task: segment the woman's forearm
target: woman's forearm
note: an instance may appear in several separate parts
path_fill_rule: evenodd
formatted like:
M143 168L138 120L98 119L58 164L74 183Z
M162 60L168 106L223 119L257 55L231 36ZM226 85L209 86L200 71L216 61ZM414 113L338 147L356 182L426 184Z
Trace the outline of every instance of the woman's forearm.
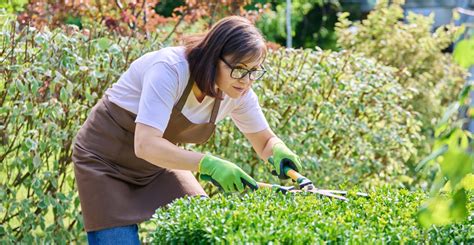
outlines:
M136 151L137 157L141 158L157 166L170 169L177 169L194 171L198 171L198 165L204 154L196 152L185 150L173 144L164 138L154 136L156 137L151 137L146 140L146 143L140 145L136 147Z
M270 157L274 154L273 153L272 149L274 144L278 142L283 142L276 136L271 136L267 141L261 153L259 154L261 158L265 161L267 161L269 157Z

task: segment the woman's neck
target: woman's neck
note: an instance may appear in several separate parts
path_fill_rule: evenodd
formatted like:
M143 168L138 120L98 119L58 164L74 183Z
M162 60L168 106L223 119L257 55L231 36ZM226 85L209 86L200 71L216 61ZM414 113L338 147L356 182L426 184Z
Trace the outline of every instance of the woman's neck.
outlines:
M205 96L202 92L198 87L196 83L194 83L192 89L193 92L198 102L200 103L204 100Z

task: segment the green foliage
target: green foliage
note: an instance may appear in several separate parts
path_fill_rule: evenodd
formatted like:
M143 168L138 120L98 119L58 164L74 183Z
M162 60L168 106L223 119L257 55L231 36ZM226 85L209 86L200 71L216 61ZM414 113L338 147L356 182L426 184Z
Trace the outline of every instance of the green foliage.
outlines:
M293 42L294 47L311 48L318 46L324 49L335 49L336 39L334 31L334 24L337 22L336 13L340 7L338 1L334 0L296 0L292 0L291 23ZM261 30L267 40L278 43L284 46L286 43L287 32L286 27L286 10L287 6L286 1L273 2L272 10L267 11L262 14L256 23L257 27Z
M28 3L28 0L4 0L0 1L0 10L3 9L5 9L7 13L16 13L21 11L24 10L25 5Z
M468 39L464 39L458 42L454 50L453 54L455 61L465 68L468 68L474 65L474 36L472 36Z
M435 133L436 138L432 153L419 163L418 169L426 171L430 166L435 165L438 171L434 182L431 187L431 197L424 205L420 213L420 221L426 226L433 224L446 224L465 219L468 215L466 191L470 190L474 190L474 141L472 133L462 127L465 119L458 119L456 115L461 106L466 112L466 118L474 119L474 109L470 103L469 94L474 92L474 85L470 84L463 89L459 96L459 100L455 102L448 108L439 124ZM449 198L440 198L440 191Z
M157 3L154 8L155 12L162 16L167 17L172 17L175 10L177 8L186 4L184 0L162 0Z
M150 222L156 229L149 234L148 241L154 244L180 244L184 243L197 244L249 243L264 244L270 243L285 244L352 243L360 244L411 243L443 244L448 243L471 243L474 239L474 227L472 223L473 215L465 222L447 226L424 229L417 223L416 216L418 207L426 195L421 192L411 192L405 189L395 190L385 187L369 193L371 199L359 198L350 194L351 201L343 202L322 197L309 193L293 194L283 194L264 189L242 195L218 195L210 199L182 198L156 211ZM468 196L470 200L469 211L473 211L474 196L471 192Z
M459 33L459 28L452 24L440 27L432 33L434 15L428 17L412 13L408 14L406 23L401 21L405 16L401 7L405 0L398 0L394 1L382 0L376 6L366 19L361 22L352 22L347 19L348 14L342 14L337 25L338 44L344 49L362 53L369 57L373 57L383 64L397 68L397 79L401 85L416 94L409 103L423 123L423 130L425 135L432 135L433 127L442 115L443 108L449 104L459 91L464 83L466 74L464 69L455 64L449 54L443 54L442 50L448 47L455 39Z

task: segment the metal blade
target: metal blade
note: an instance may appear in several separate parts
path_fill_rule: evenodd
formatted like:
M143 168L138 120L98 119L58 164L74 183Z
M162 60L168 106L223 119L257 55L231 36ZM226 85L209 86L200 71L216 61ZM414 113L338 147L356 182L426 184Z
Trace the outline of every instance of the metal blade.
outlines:
M311 184L306 186L302 189L305 191L311 192L313 193L322 195L334 198L345 201L347 201L349 200L345 197L328 192L322 191L316 188L315 187L313 184Z
M347 191L337 190L330 190L322 189L318 189L319 191L328 192L341 195L347 195ZM357 192L356 195L364 197L369 197L367 193Z

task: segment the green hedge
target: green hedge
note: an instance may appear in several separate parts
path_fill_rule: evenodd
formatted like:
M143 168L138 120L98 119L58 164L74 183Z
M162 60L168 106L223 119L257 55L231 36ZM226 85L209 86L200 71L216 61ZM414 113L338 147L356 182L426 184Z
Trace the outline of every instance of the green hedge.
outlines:
M178 200L164 208L158 209L150 222L155 229L146 240L156 244L236 244L248 243L265 244L269 243L286 244L348 243L365 244L406 243L414 244L423 243L433 244L464 243L468 244L474 242L473 209L474 195L470 194L470 218L464 222L447 226L424 229L417 223L416 216L419 205L427 196L421 192L411 192L405 189L397 190L384 187L369 193L370 199L348 195L351 199L348 203L321 197L310 193L294 194L281 194L265 189L243 195L218 195L210 199L188 198Z

